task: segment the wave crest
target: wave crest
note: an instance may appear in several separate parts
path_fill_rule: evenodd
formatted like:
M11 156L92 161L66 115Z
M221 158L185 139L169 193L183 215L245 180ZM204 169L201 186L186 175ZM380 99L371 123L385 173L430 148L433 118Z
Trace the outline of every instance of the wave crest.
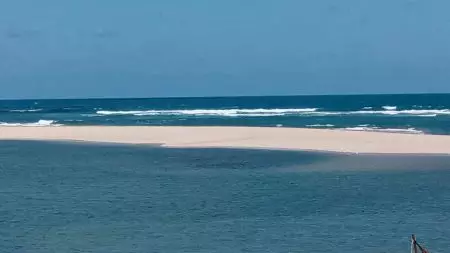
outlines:
M44 109L15 109L13 110L9 110L9 112L18 112L22 113L29 112L39 112L43 110Z
M439 115L450 115L450 110L448 109L440 109L420 110L415 109L407 110L400 110L390 109L392 110L378 111L360 111L348 112L348 114L373 114L394 115L401 115L422 116L426 116L431 117Z
M362 126L352 127L343 128L343 130L352 131L359 131L378 132L382 132L401 133L419 134L423 134L425 132L416 129L414 128L405 128L407 129L399 128L385 128L373 127L369 127L366 125Z
M383 106L382 108L386 110L390 110L388 111L393 110L397 110L397 106Z
M316 128L314 127L321 128L328 128L336 126L332 124L313 124L311 125L306 125L307 127L311 127Z
M330 116L353 115L368 115L407 116L432 117L446 115L450 115L450 109L431 109L427 110L421 109L398 110L393 106L385 106L387 110L373 110L345 111L319 111L318 108L301 108L279 109L202 109L180 110L140 110L118 111L100 110L92 115L82 115L85 116L124 116L128 115L133 116L210 116L233 117L256 117L279 116Z
M111 111L103 110L95 112L100 115L129 115L140 116L163 115L177 115L200 116L227 116L231 117L236 116L280 116L292 114L297 114L312 113L317 111L317 108L286 109L259 109L203 109L181 110L157 110L135 111Z
M28 123L16 123L0 122L0 126L11 126L9 127L16 126L35 127L56 126L61 126L61 124L55 124L56 121L52 120L39 120L38 122Z

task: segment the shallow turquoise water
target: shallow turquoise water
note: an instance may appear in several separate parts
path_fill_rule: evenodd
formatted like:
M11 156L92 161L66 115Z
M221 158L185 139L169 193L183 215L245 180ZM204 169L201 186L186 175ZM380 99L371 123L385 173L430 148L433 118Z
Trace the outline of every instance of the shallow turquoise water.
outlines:
M450 246L450 169L450 157L432 158L428 164L407 169L399 161L411 159L403 156L382 170L348 170L360 158L346 157L345 163L339 161L339 168L331 168L330 164L341 159L340 155L298 152L198 149L173 149L138 146L72 144L33 142L1 142L0 150L0 252L16 253L74 252L253 252L409 252L409 234L414 233L434 252L445 252ZM386 158L373 156L366 159L374 164Z

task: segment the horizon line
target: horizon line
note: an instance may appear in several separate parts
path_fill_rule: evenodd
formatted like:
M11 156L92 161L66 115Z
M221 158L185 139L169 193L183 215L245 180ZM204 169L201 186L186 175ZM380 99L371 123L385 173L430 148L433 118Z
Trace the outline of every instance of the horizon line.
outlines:
M434 92L430 93L422 92L413 92L409 93L358 93L336 94L305 94L283 95L239 95L209 96L166 96L144 97L78 97L56 98L0 98L0 101L22 101L45 100L116 100L120 99L124 100L155 99L207 99L230 98L245 98L268 97L306 97L341 96L388 96L411 95L450 95L450 92Z

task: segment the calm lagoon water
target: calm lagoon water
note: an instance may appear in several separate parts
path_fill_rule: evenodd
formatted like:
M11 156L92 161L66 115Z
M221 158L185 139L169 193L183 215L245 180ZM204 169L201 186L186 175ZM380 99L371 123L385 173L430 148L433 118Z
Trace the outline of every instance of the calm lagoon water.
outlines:
M0 252L10 253L87 252L105 253L188 252L353 252L357 253L409 252L409 235L414 232L433 252L444 252L450 248L450 157L406 157L356 156L305 152L217 149L173 149L159 147L69 143L1 141L0 146Z

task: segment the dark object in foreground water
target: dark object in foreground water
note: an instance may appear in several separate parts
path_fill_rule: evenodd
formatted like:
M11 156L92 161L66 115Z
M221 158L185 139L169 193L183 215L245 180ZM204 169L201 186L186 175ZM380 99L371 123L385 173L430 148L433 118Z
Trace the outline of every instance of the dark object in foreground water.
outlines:
M411 253L419 253L419 251L420 249L420 253L431 253L423 247L418 243L414 234L413 234L411 238Z

